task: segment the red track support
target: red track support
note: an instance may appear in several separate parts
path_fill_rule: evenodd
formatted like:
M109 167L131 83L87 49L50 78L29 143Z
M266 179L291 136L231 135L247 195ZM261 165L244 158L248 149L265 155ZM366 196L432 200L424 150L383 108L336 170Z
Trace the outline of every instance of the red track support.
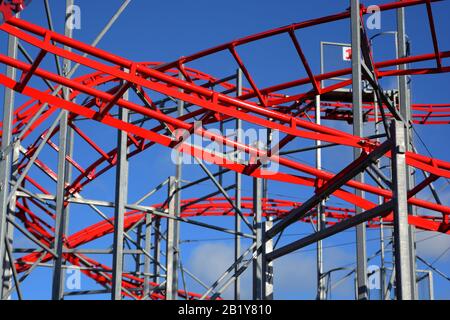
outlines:
M128 136L128 159L156 145L174 149L185 154L198 157L222 168L253 177L314 188L320 192L351 171L382 145L374 139L356 137L343 131L309 122L315 115L307 107L316 95L324 95L351 85L351 80L345 80L323 88L322 81L351 74L350 68L319 74L313 72L295 32L302 29L349 18L349 11L278 28L246 37L167 63L139 63L96 48L12 16L24 7L26 1L15 1L14 4L2 2L0 10L8 20L0 28L4 32L33 47L39 52L33 63L28 63L0 54L0 63L20 70L22 74L18 82L0 73L0 84L32 99L15 110L13 134L18 134L44 104L49 104L39 119L22 136L23 141L36 133L34 142L24 149L18 167L19 175L28 164L42 139L41 126L59 109L69 110L69 125L77 137L84 141L93 152L86 152L86 161L75 162L76 157L66 156L67 163L78 170L66 188L67 204L91 182L96 180L115 166L118 153L118 149L107 150L75 121L82 119L127 132ZM238 47L281 34L288 35L306 72L306 77L264 88L258 86L238 52ZM418 5L426 5L434 52L385 61L374 61L374 57L369 55L377 78L442 73L450 73L450 67L443 64L450 56L450 51L440 51L431 5L438 0L406 0L380 5L382 11ZM450 234L450 206L418 198L419 193L436 180L444 178L450 179L450 162L406 151L407 165L427 173L428 177L407 192L409 205L436 212L440 215L424 214L409 217L409 223L420 229ZM303 141L319 141L363 150L361 157L337 175L280 155L278 151L296 139ZM279 131L282 136L281 142L267 151L208 130L205 126L229 119L239 119L251 125ZM52 246L54 234L52 222L56 215L39 200L22 194L17 200L17 217L29 232L45 246ZM229 94L237 91L236 85L188 67L189 63L222 51L231 55L249 83L250 88L242 88L242 95L236 97ZM279 172L273 172L262 166L262 162L246 164L230 160L224 156L174 138L180 132L186 132L224 145L249 157L256 156L280 164ZM371 184L350 180L331 194L351 207L355 205L366 210L376 207L376 203L356 195L348 189L359 189L386 202L392 198L392 191ZM183 199L181 218L231 216L236 214L228 199L214 197L206 199ZM74 249L111 234L114 230L114 220L110 218L63 237L67 249ZM450 124L450 104L416 104L412 106L414 123L428 125ZM47 53L78 63L94 72L71 80L40 66ZM101 269L107 272L83 270L84 274L106 288L111 286L110 268L84 255L69 252L64 254L64 259L74 265ZM335 101L322 101L321 110L324 119L352 121L351 104ZM263 216L282 218L302 203L278 199L262 199ZM123 295L139 299L143 298L144 279L127 272L123 277ZM154 101L151 93L181 101L195 107L181 117L165 110L164 105ZM354 210L345 207L325 206L326 225L330 226L355 216ZM70 89L70 100L29 85L33 76ZM46 263L54 258L52 254L35 252L18 258L15 265L19 273L30 270L32 264L40 259ZM112 115L112 108L125 108L142 117L149 125L124 122ZM125 213L124 227L127 231L146 218L147 213L138 210ZM58 180L58 172L39 157L34 164L53 183ZM24 179L22 186L30 185L48 198L52 196L48 187L29 174ZM389 213L381 223L380 216L369 221L369 227L374 228L393 223L393 216ZM243 198L242 211L246 217L254 215L253 198ZM368 121L375 121L374 102L366 102L363 107ZM299 89L289 97L281 91L311 84L313 90L303 92ZM123 100L124 94L133 87L141 102ZM199 294L179 290L177 295L191 299L200 298ZM299 222L316 223L311 211L311 216L302 218ZM392 67L410 63L411 68L399 71ZM46 144L58 153L59 147L49 139ZM155 299L164 299L164 292L160 291L150 296ZM167 205L159 203L152 207L162 211L167 210ZM437 67L423 67L423 62L436 62ZM219 86L222 91L209 89L208 84ZM195 126L196 119L203 119L203 125ZM367 8L361 7L361 15L367 14ZM58 134L58 127L50 136ZM151 282L154 287L160 284ZM388 151L384 156L390 158Z

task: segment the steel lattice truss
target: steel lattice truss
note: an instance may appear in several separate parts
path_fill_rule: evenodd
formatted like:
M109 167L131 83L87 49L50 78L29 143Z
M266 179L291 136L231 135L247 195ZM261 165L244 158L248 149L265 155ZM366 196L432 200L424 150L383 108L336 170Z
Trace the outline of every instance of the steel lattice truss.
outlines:
M243 260L250 255L256 263L269 264L277 257L364 222L371 228L396 225L396 205L400 200L394 173L390 178L380 175L377 184L370 181L363 182L356 177L379 159L395 162L399 157L394 131L389 131L389 123L413 123L419 125L441 125L450 123L450 104L412 104L410 120L400 113L399 100L386 95L379 86L380 78L416 76L450 72L448 61L450 51L441 51L432 12L433 0L406 0L380 5L381 12L416 6L426 6L434 50L426 54L406 56L386 61L374 61L363 23L360 28L363 78L369 83L378 101L364 99L361 108L365 122L383 118L385 133L378 136L360 137L314 122L315 118L355 123L351 91L349 101L332 98L333 94L352 85L352 79L341 80L325 87L326 80L351 76L354 69L350 68L321 74L313 73L295 32L319 25L351 19L351 11L293 24L246 37L167 63L141 63L124 58L13 16L28 4L24 1L1 1L0 10L7 21L0 26L1 31L18 40L23 59L11 54L0 54L0 62L8 67L6 74L0 74L1 86L29 98L27 102L12 108L10 120L5 112L2 130L2 199L0 251L6 261L15 253L15 263L4 271L12 270L3 296L9 296L18 285L18 279L29 274L42 263L54 263L53 298L61 298L61 267L67 264L81 267L82 273L106 289L134 299L172 299L175 291L182 298L220 298L223 288L231 284L224 276L206 292L196 293L178 289L177 282L168 283L178 268L176 254L169 247L164 262L156 260L155 241L169 242L171 228L187 223L253 239L255 244L238 257L238 263L243 270L250 264ZM219 175L202 168L219 187L201 199L179 199L173 193L182 183L171 178L161 184L170 187L167 202L147 206L140 203L129 204L119 196L123 190L116 186L116 203L85 199L82 192L85 187L115 167L120 172L126 160L143 153L151 153L158 144L216 165L222 174L234 172L261 180L282 182L289 186L302 186L315 190L315 196L303 203L272 198L259 194L259 198L230 196L216 180ZM408 170L422 171L425 178L406 190L409 226L422 230L450 234L450 207L442 203L419 198L417 194L433 185L438 179L450 179L450 162L419 154L407 146L404 156ZM298 55L298 61L305 69L307 77L267 87L258 87L239 52L241 46L286 34ZM289 144L299 139L359 150L359 156L338 174L293 160L283 154ZM208 127L232 120L239 120L249 125L266 128L280 133L280 141L275 148L268 150L208 131ZM268 242L292 223L318 223L317 205L330 196L346 203L345 207L321 205L324 215L322 229L304 239L276 250L261 253L257 246ZM124 272L120 266L124 239L130 240L130 234L142 226L154 243L145 248L133 241L145 259L145 272L152 270L166 276ZM218 53L227 54L237 64L238 74L224 79L187 67L192 63ZM73 203L86 204L102 216L102 221L68 235L63 212ZM196 217L234 216L242 222L257 221L270 221L273 227L264 233L259 225L252 230L230 230L195 220ZM113 265L105 265L76 249L110 234L114 234ZM85 132L79 124L81 120L122 130L122 138L116 148L106 149L95 135ZM177 133L180 129L223 144L241 154L242 158L231 158L188 143ZM35 250L18 255L5 236L9 228L17 229L38 246ZM88 167L78 163L63 138L69 131L87 146L83 161ZM76 66L62 72L43 68L40 62L52 54ZM279 171L270 171L262 161L246 161L256 155L279 164ZM61 161L55 166L46 162L45 152L60 156ZM79 64L93 71L72 79ZM115 217L103 215L99 207L115 207ZM155 223L167 224L168 232L156 231ZM127 91L139 96L139 103L126 98ZM43 79L42 86L31 85L31 78ZM314 108L317 95L322 97L319 112ZM38 53L36 57L27 56L25 47ZM362 18L368 11L362 5L359 11ZM372 201L373 197L381 197L382 206ZM248 85L236 80L240 75ZM180 103L186 113L179 114ZM427 61L433 67L422 67ZM125 177L117 174L119 183ZM283 94L288 89L296 94ZM16 80L13 69L20 75ZM38 168L40 176L31 169Z

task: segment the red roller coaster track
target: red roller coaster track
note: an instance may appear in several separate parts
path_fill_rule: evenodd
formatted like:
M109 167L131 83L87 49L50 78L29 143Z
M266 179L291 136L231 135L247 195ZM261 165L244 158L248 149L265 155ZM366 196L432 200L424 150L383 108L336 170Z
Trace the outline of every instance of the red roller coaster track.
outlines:
M21 1L2 2L0 9L7 21L0 28L4 32L17 38L38 50L39 54L33 63L24 62L0 53L0 62L23 72L18 81L1 74L0 81L2 85L31 98L28 102L14 110L13 134L21 134L21 140L36 134L35 142L20 150L23 156L18 165L18 174L26 169L42 141L57 153L59 147L51 140L59 131L58 127L51 132L38 128L60 109L69 110L69 124L78 138L86 143L92 151L86 153L91 165L84 167L73 158L67 156L66 161L78 171L66 188L66 194L74 196L80 193L85 186L116 166L118 149L104 150L96 140L77 125L77 120L85 119L127 132L129 149L127 157L132 157L156 145L172 148L189 155L197 156L220 167L250 176L319 189L336 177L334 173L319 169L211 132L202 127L194 127L194 121L199 118L206 125L233 118L281 132L282 138L279 144L280 149L297 138L362 149L362 158L381 146L375 139L361 138L327 126L312 123L305 118L314 116L310 109L304 109L316 95L323 95L351 85L351 80L345 80L326 87L321 86L324 80L350 75L352 69L344 69L322 74L313 74L295 32L302 29L349 18L348 11L267 31L230 42L169 63L139 63L107 52L12 16L16 12L22 10ZM308 77L263 88L258 87L238 52L240 46L282 34L288 34ZM438 179L450 179L450 162L425 156L414 152L406 152L406 161L409 166L425 172L429 175L408 193L408 203L429 213L409 216L409 223L419 229L450 234L450 207L418 198L419 192ZM439 51L432 13L429 17L435 52L391 60L373 62L376 78L450 72L450 66L445 66L450 51ZM374 208L377 204L354 194L351 189L359 189L368 194L381 197L387 203L392 197L392 191L376 186L351 180L331 195L346 202L349 208L326 207L327 224L331 225L354 216L355 211L349 207L357 206L366 210ZM219 78L188 67L186 64L219 52L229 53L243 73L249 84L238 98L219 90L236 91L235 85L226 81L218 83ZM55 219L55 213L31 197L18 197L16 216L30 233L44 245L49 246L53 243L54 227L47 219ZM234 162L173 137L170 133L181 129L223 144L248 155L259 154L281 165L279 172L270 172L259 163L251 165ZM182 201L183 209L181 218L191 218L199 216L231 216L235 214L231 205L225 198L212 197L198 202L192 199ZM414 104L412 119L415 124L450 124L450 104ZM76 248L113 232L114 222L111 218L64 237L65 246L71 249ZM95 71L73 79L61 76L40 66L44 56L52 54L79 64ZM196 106L191 112L179 117L163 111L151 97L154 92ZM322 119L352 121L352 105L345 102L322 101ZM263 214L282 218L300 203L277 199L263 199ZM144 280L131 274L123 274L123 295L141 299ZM54 258L49 252L33 252L16 260L18 273L27 272L36 261L46 262ZM84 255L67 253L63 258L73 265L95 267L102 270L112 269ZM146 120L144 126L121 121L111 112L115 106L129 110ZM432 6L430 0L408 0L381 5L382 11L418 5ZM105 287L111 287L112 277L107 272L83 270L83 273ZM124 230L129 229L144 219L145 213L137 209L125 213ZM33 163L55 184L59 175L39 157ZM122 98L124 92L131 88L138 90L146 102L145 106ZM22 188L30 185L50 197L50 192L30 175L26 175L21 183ZM32 76L49 81L54 86L47 91L30 86ZM366 102L363 107L369 121L374 121L374 103ZM244 198L242 206L246 216L253 213L252 198ZM25 127L38 112L42 112L37 121L24 132ZM194 299L202 295L180 291L178 295ZM70 89L70 98L64 100L60 85ZM390 224L394 218L392 213L384 217L383 224ZM379 227L380 218L369 221L369 227ZM150 296L154 299L164 299L164 290ZM167 211L167 204L154 204L155 209ZM311 212L300 221L311 222L314 218ZM436 67L423 67L423 62L435 62ZM285 89L295 89L297 94L282 94ZM411 65L407 70L392 68L404 64ZM309 85L312 90L300 92L301 85ZM217 84L214 90L203 84ZM361 7L361 15L365 15L368 9ZM389 159L392 153L388 151L383 155ZM181 72L185 80L177 78ZM386 116L391 117L392 113L387 111ZM50 139L43 139L49 133Z

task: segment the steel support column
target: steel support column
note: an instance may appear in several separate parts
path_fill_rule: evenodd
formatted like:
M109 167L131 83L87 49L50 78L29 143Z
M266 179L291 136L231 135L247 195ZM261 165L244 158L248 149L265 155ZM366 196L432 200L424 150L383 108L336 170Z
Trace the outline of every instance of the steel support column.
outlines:
M126 210L128 187L128 161L127 157L128 151L128 134L124 131L118 130L118 150L116 170L115 210L114 215L114 232L113 255L113 273L111 298L114 300L122 300L122 284L123 262L124 228L124 215ZM125 108L119 107L119 119L124 122L128 122L129 118L129 111ZM126 92L123 98L128 99L128 92Z
M326 274L324 274L323 255L323 243L320 239L317 243L316 251L317 249L317 293L316 300L326 300L326 294L327 290L326 285ZM323 212L323 206L325 205L325 201L323 201L317 205L317 232L319 232L326 227L325 215ZM322 169L322 143L320 140L316 140L316 168L320 170ZM317 94L315 102L315 116L316 124L321 125L321 96ZM322 75L325 71L324 60L324 51L323 44L321 41L320 50L320 71ZM323 87L324 83L325 82L321 81L319 86Z
M12 127L14 108L15 96L15 92L5 87L4 97L2 137L0 159L0 274L1 296L2 298L8 289L5 284L10 282L8 274L10 271L8 264L9 264L6 253L7 229L8 231L7 215L9 214L10 204L8 200L10 185L12 158L12 152L7 151L12 141ZM17 58L17 38L10 35L8 38L8 57ZM8 66L6 69L6 76L12 79L16 79L16 69Z
M61 111L62 113L59 126L59 140L58 163L58 176L56 196L56 212L55 225L54 248L57 255L55 262L53 274L52 299L55 300L59 300L63 299L64 287L63 262L64 262L63 250L64 246L64 236L66 229L65 193L65 186L67 181L66 176L66 169L67 161L66 163L67 149L67 129L68 111Z
M405 129L404 124L398 121L391 122L391 135L394 142L392 150L392 170L393 190L394 212L394 247L396 275L396 295L398 300L409 300L413 299L413 284L411 281L411 271L410 230L408 220L407 185L406 153L405 134Z
M167 300L177 300L178 282L178 273L180 262L179 250L180 232L180 222L177 220L173 220L174 226L173 241L172 245L173 255L173 268L172 277L173 277L171 298ZM176 151L176 157L175 190L173 194L174 207L174 211L173 213L176 217L180 217L181 213L181 190L182 168L183 154ZM182 100L178 100L177 105L177 111L179 117L183 116L184 112L185 102ZM182 72L179 72L179 80L186 80ZM167 242L169 242L169 233L167 236ZM181 89L179 90L182 92L184 91ZM167 278L167 284L169 281Z
M353 98L352 102L353 108L353 135L363 137L362 103L362 91L361 52L361 27L360 4L360 0L351 0L351 25L352 47L352 88ZM366 245L366 223L362 223L356 226L356 238L357 274L358 300L365 300L368 298L367 287L367 268ZM355 181L364 182L364 175L361 173L355 176ZM361 150L356 148L354 150L354 160L360 156ZM355 189L355 195L361 197L365 196L361 190ZM362 213L362 209L355 206L356 214Z
M326 300L326 279L324 274L323 259L323 243L321 240L317 242L316 251L317 249L317 300ZM325 216L323 210L324 200L316 206L317 214L317 232L320 232L325 226ZM317 148L315 152L316 154L316 168L321 170L322 164L322 158L321 141L316 139L316 144ZM316 124L321 125L321 100L320 96L316 96L315 105L315 116Z
M135 231L136 239L135 241L137 245L138 245L145 248L145 242L143 246L142 244L143 240L145 236L143 233L144 228L143 230L144 225L143 224L139 224L136 228L136 233ZM137 253L133 255L134 262L135 266L135 274L138 275L141 273L141 269L144 270L140 267L143 265L141 260L142 260L141 254L142 253L138 252ZM144 285L145 287L145 282Z
M262 178L253 178L253 226L256 237L254 240L255 250L257 250L263 246L263 232L262 209ZM264 292L263 285L265 285L265 281L263 279L263 261L265 260L263 257L264 253L263 252L260 254L256 254L256 255L253 261L253 300L262 300Z
M434 286L433 275L433 271L431 270L428 271L429 289L429 300L435 300L434 295Z
M407 76L399 76L399 89L398 87L399 95L399 100L400 112L406 122L405 127L406 132L405 137L405 144L408 152L413 150L411 114L411 108L410 91ZM397 11L397 54L398 58L403 58L408 56L406 33L405 8L399 8ZM418 298L417 292L416 275L415 242L415 227L410 225L410 231L411 271L411 281L414 285L412 294L414 299ZM407 187L410 191L415 185L415 179L413 173L413 168L407 166ZM408 211L415 216L415 208L408 204ZM398 65L398 70L407 70L407 65Z
M273 244L273 238L267 239L266 232L272 228L273 224L274 217L270 215L266 215L266 220L262 226L262 239L263 243L262 256L263 298L263 299L268 300L273 300L273 269L274 265L273 261L268 261L266 258L267 253L272 252L274 247ZM265 202L267 202L269 198L269 180L264 178L262 189L263 187L262 194ZM267 140L266 151L269 153L272 147L273 135L271 129L267 129ZM269 163L264 163L264 167L267 168Z
M265 243L262 254L263 272L264 290L263 294L264 294L263 298L266 300L273 300L274 294L274 287L273 283L274 275L274 262L266 259L267 254L271 253L274 248L273 243L273 239L266 239L265 235L268 230L273 226L273 221L270 219L265 222L263 226L264 230L263 235L263 243Z
M153 239L153 280L155 283L159 283L160 277L159 278L160 268L160 253L161 233L160 235L161 229L160 231L161 223L161 218L159 217L154 217L154 222L153 228L154 232Z
M146 213L145 218L145 234L144 238L145 244L144 243L145 250L147 253L151 252L152 244L152 228L153 222L152 215L148 213ZM150 266L151 268L151 260L149 256L144 255L143 260L144 258L144 295L145 299L147 299L149 295L150 291L150 287L149 283L150 281L150 277L149 275L151 271Z
M241 241L240 237L238 233L241 232L241 218L237 211L235 214L235 226L234 253L234 257L235 263L241 255ZM242 196L241 186L242 182L242 177L240 173L236 172L235 175L235 207L239 210L241 210ZM236 73L236 96L239 97L242 93L242 70L239 68ZM242 120L237 117L235 121L236 131L236 142L239 143L242 141ZM240 278L238 274L235 279L234 286L234 300L240 300ZM236 149L236 155L237 161L241 161L241 153ZM235 273L237 273L239 268L239 264L235 264Z
M176 255L175 248L175 238L176 227L175 225L177 221L174 219L167 219L166 248L166 300L175 300L177 293L177 283L175 283L175 273L177 272L177 268L175 256ZM171 176L168 184L169 190L168 194L169 202L168 204L169 214L175 216L176 205L175 204L175 194L177 190L177 182L175 177Z
M12 287L14 275L13 261L12 261L7 253L5 256L5 266L3 284L0 299L11 299L11 295L6 293L10 293L12 291ZM18 174L18 168L20 152L20 143L16 142L14 146L13 153L12 169L11 180L12 184L16 183L16 178ZM6 237L6 249L13 247L14 233L14 226L11 224L7 224ZM9 204L9 213L14 213L16 210L16 193L14 193ZM15 219L13 215L9 215L10 219L14 220ZM10 253L13 255L13 252Z
M59 139L58 162L58 177L56 191L56 210L55 227L54 248L57 255L55 262L53 274L52 295L52 300L60 300L64 298L64 260L63 250L64 246L64 238L67 228L67 215L65 197L66 184L68 180L70 168L67 164L66 158L69 154L71 141L70 142L68 127L68 119L69 115L67 110L62 110L59 126ZM68 11L70 7L74 5L74 0L66 0L65 15L65 35L72 38L72 29L69 25L68 21L72 18ZM71 61L67 59L63 59L63 76L70 77L68 73L71 68ZM63 98L68 100L70 95L70 91L68 87L63 87ZM65 47L65 50L71 50L71 47Z
M383 219L380 219L380 228L379 226L380 231L379 236L380 234L380 300L385 300L386 280L385 245L385 241L384 224ZM375 93L374 94L374 108L375 106L374 114L375 112L374 119L374 127L375 135L379 135L379 109L383 106L379 102ZM376 168L381 171L380 164L382 160L378 159L375 165ZM378 196L378 203L379 205L383 203L383 198L380 196ZM376 176L378 182L380 182L381 178ZM379 142L379 139L376 140Z

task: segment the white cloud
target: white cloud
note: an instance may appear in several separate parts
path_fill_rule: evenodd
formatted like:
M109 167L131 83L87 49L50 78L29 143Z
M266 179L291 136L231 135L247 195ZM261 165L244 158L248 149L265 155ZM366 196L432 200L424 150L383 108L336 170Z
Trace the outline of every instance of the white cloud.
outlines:
M426 259L431 259L433 260L437 258L447 250L450 246L450 236L445 234L441 234L434 232L429 232L425 231L416 233L417 250L418 255ZM450 260L450 253L448 250L440 259L440 261L446 261Z
M316 252L312 251L304 252L300 251L283 257L275 261L274 270L274 284L275 298L284 299L315 299L317 292L317 275ZM347 251L337 248L329 248L324 251L324 272L337 268L350 265L349 268L353 268L354 256ZM352 299L354 295L353 275L334 289L331 293L331 298L336 299ZM332 285L351 270L334 271L331 275L331 283Z
M315 252L304 253L300 252L284 256L276 260L274 266L274 285L275 299L316 299L316 259ZM210 243L206 244L202 244L194 248L189 258L188 265L191 271L208 285L212 285L234 261L234 249L231 244L223 243ZM350 264L354 261L354 257L347 252L337 248L325 250L325 270ZM353 276L333 290L332 297L336 299L346 299L353 298ZM252 293L251 264L241 279L241 299L251 299ZM224 293L222 297L230 300L233 296L233 286L231 285ZM332 275L332 282L335 282L349 271L341 271Z
M313 256L308 256L301 254L294 254L285 256L275 261L274 268L274 286L275 298L288 299L315 299L316 281L316 262Z
M195 248L192 253L190 259L189 263L193 271L202 271L197 273L203 277L206 281L214 281L227 267L233 260L233 249L232 247L222 243L209 243L207 244L203 244Z
M231 266L234 261L234 247L225 243L209 243L197 246L193 251L190 256L188 263L191 271L203 281L210 286ZM241 279L241 299L251 299L251 284L249 274L249 272L245 272ZM226 299L231 299L233 296L233 285L230 285L223 294L222 297Z

